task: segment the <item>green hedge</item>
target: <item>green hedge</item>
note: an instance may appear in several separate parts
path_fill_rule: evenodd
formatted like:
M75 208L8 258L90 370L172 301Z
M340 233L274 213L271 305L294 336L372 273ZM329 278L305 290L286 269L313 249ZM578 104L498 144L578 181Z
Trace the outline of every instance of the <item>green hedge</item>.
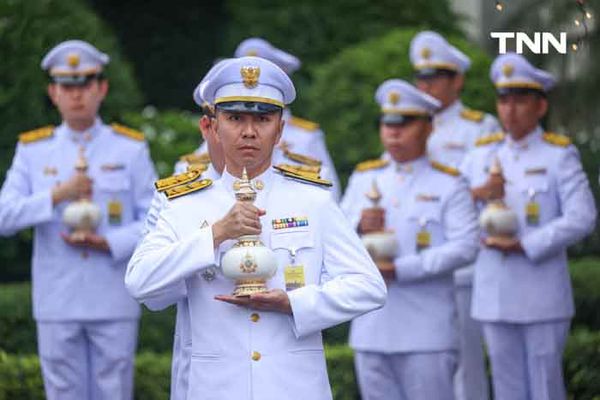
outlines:
M378 132L378 122L379 109L374 99L375 90L385 79L398 78L412 81L414 73L409 60L409 48L411 40L420 31L413 28L392 31L385 35L342 50L334 57L314 69L314 79L307 93L310 115L320 122L327 135L327 142L339 175L344 181L353 169L356 163L370 157L378 157L382 152ZM471 43L457 36L449 36L449 41L468 54L472 62L471 68L466 75L466 86L462 97L467 106L493 112L495 97L493 87L488 77L491 60L483 51Z
M565 353L565 378L570 398L580 400L600 400L600 333L586 330L578 330L573 333L569 339ZM38 358L34 355L16 356L0 352L0 400L43 399L43 384L40 374ZM155 400L168 398L170 378L170 354L158 354L146 352L138 355L136 361L135 399L144 400ZM325 353L327 360L329 377L332 387L334 399L350 400L359 398L353 364L353 353L346 345L328 346Z
M0 286L0 348L10 353L21 354L36 353L36 340L35 323L31 316L30 284L9 284ZM571 273L575 296L576 308L577 312L573 324L575 328L586 328L592 330L600 330L600 273L600 259L588 258L571 262ZM162 353L171 351L175 310L173 306L161 312L150 312L144 309L141 321L138 349L142 352L153 352ZM347 343L348 333L348 323L324 331L325 342L331 345L343 344Z

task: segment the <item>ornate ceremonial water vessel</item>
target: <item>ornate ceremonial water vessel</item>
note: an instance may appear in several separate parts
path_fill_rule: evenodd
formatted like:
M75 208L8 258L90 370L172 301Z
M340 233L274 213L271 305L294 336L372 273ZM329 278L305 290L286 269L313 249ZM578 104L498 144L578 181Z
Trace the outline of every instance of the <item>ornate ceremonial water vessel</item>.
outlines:
M509 238L514 237L518 229L518 223L517 214L507 206L503 199L490 200L480 215L480 225L489 237L505 237ZM503 173L501 165L497 157L490 168L490 176L494 175L501 176Z
M257 235L244 235L239 238L237 243L222 256L221 263L221 267L224 275L236 282L236 286L233 295L239 297L267 291L266 281L275 275L277 268L277 263L275 255L273 251L265 246ZM253 203L257 195L248 177L246 169L244 167L241 180L236 181L235 187L236 191L235 196L238 201L245 201Z
M361 236L362 242L374 260L384 259L389 260L393 259L397 255L398 244L396 240L396 236L394 232L389 230L381 230L383 231L367 233ZM364 195L372 202L372 209L382 209L379 205L382 197L375 180L373 180L371 190Z
M94 232L100 223L101 217L101 212L99 206L94 203L87 197L81 197L78 201L72 202L64 209L63 216L63 221L72 231L71 236L74 240L81 239L88 233ZM88 164L84 152L83 145L79 150L79 156L75 166L76 173L86 175L88 168Z

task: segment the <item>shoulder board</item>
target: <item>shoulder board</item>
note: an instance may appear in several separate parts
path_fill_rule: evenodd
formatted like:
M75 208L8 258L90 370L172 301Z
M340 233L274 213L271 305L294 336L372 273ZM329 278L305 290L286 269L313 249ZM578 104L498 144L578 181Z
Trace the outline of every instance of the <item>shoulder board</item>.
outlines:
M389 164L389 160L379 159L372 159L374 160L370 160L364 161L360 163L355 167L355 171L360 172L362 172L370 170L379 169L385 167Z
M139 131L125 126L120 124L114 123L111 126L115 133L122 135L137 141L143 141L144 139L144 135L143 133Z
M498 132L482 137L481 137L475 141L475 146L479 147L483 146L502 141L505 137L505 134L502 132Z
M319 175L321 171L321 166L295 165L282 163L275 166L277 169L286 170L296 173L314 174Z
M435 161L431 161L431 165L434 169L452 176L460 176L460 171L457 169L440 163Z
M207 152L199 154L197 153L192 153L184 155L180 157L180 160L188 163L189 164L209 164L210 162L210 158Z
M460 114L462 118L470 121L477 122L477 123L482 122L485 116L485 113L481 111L466 108L461 111L461 114Z
M297 153L294 153L288 150L287 149L284 153L284 154L287 158L291 160L305 165L310 166L320 167L322 163L321 162L321 161L314 158Z
M291 125L299 127L304 129L308 131L315 131L319 129L319 124L316 123L308 120L293 116L288 121Z
M171 200L197 191L202 190L212 185L213 180L207 179L203 179L198 181L197 181L183 185L177 186L166 190L165 193L167 199Z
M273 167L284 176L301 182L314 184L319 186L330 187L332 186L332 182L324 179L321 179L319 175L314 173L307 173L295 172L291 169L287 168L280 164Z
M274 165L273 167L278 171L284 173L294 174L298 175L315 177L316 178L320 178L320 167L302 166L292 165L283 163L283 164Z
M166 178L160 179L155 182L155 187L158 192L163 192L174 187L186 184L191 182L199 178L203 172L207 170L206 166L198 165L196 166L190 166L186 172L168 177Z
M34 142L52 137L54 132L54 126L46 126L37 129L21 133L19 136L19 142L25 144Z
M562 147L568 147L572 143L570 139L570 138L565 135L555 133L551 132L545 132L543 135L543 139L550 144Z

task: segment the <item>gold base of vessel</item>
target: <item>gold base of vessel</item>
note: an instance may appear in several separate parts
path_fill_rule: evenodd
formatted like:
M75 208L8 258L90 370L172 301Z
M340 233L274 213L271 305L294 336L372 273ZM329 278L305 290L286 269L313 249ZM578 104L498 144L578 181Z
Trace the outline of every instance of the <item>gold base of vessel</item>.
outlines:
M252 294L261 293L268 291L265 280L258 280L254 279L252 280L240 280L236 281L236 287L233 293L233 296L240 297L246 297Z

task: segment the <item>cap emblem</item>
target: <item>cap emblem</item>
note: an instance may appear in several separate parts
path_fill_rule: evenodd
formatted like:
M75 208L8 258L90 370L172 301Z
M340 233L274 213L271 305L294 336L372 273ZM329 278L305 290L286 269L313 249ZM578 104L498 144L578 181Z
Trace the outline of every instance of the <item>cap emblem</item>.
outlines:
M400 94L397 92L390 92L388 96L388 99L391 104L396 105L400 100Z
M257 50L253 49L246 51L246 56L257 56L258 54Z
M240 71L245 87L251 89L257 87L258 81L260 74L260 68L257 66L243 66Z
M427 60L428 59L431 57L431 50L427 47L422 48L422 49L420 53L422 58Z
M66 58L67 60L68 65L73 68L76 68L78 65L79 67L80 59L80 58L78 54L76 53L69 53Z
M514 68L512 64L504 64L502 68L502 72L505 77L509 78L513 75L514 71Z

